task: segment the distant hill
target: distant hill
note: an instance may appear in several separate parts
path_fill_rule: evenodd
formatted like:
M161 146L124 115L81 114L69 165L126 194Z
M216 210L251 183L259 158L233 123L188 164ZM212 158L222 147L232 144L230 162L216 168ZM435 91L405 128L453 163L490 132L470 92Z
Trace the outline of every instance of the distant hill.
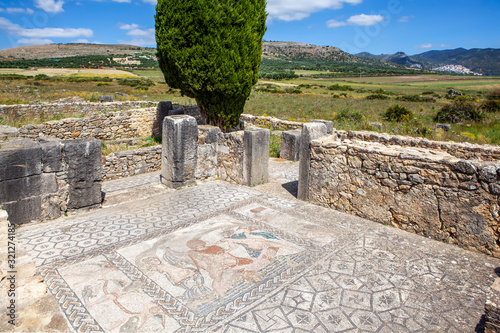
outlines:
M316 59L326 59L335 61L356 62L360 60L348 53L341 51L339 48L330 46L318 46L311 44L292 42L263 42L263 51L262 56L266 59L274 59L278 58L282 59L287 58L296 60L309 59L309 60Z
M451 50L435 51L430 51L411 56L413 60L426 62L432 66L455 65L460 65L466 67L475 72L485 75L489 75L500 76L500 49L494 49L490 48L486 49L472 49L468 50L463 48L459 48Z
M379 55L375 55L365 52L356 54L356 56L368 59L375 59L387 61L411 67L416 67L420 66L425 69L430 70L434 68L450 65L459 65L467 68L474 72L485 75L500 76L500 49L472 49L468 50L463 48L458 48L453 50L434 51L430 51L415 55L409 56L401 52L391 55L385 54Z
M86 44L72 43L70 44L58 44L36 45L23 46L0 50L0 60L33 59L60 58L80 56L99 55L133 55L137 52L145 52L156 53L156 49L152 48L148 48L129 45L117 45L95 44Z

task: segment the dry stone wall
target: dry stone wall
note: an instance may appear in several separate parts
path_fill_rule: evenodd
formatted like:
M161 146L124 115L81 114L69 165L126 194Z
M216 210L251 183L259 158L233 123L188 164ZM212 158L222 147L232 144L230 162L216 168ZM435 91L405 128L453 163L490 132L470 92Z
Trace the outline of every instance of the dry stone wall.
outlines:
M341 131L336 131L338 135L346 135L347 138L354 140L366 141L406 147L416 147L446 152L455 157L463 159L479 159L487 161L496 160L500 160L500 147L491 145L482 145L466 143L450 142L444 142L428 140L424 138L420 138L404 136L392 135L381 133L366 131L351 131L347 132Z
M72 114L84 116L94 113L103 113L126 110L150 107L155 107L158 103L149 101L124 101L122 102L113 102L101 103L97 102L63 103L55 103L31 105L0 105L0 113L14 117L39 117L42 115L48 117L67 114Z
M490 162L459 159L446 152L419 148L406 148L399 146L353 140L339 140L329 137L312 141L310 151L311 156L310 169L308 176L308 197L311 202L363 217L448 243L500 257L499 234L500 218L499 214L500 176L500 162Z
M161 144L157 146L154 146L136 149L132 150L120 151L102 157L103 175L103 180L109 180L118 179L145 173L157 171L161 169L161 153L162 149Z
M100 114L94 114L88 117L82 118L68 118L61 120L50 121L39 125L28 125L21 127L18 131L19 138L25 138L36 139L40 137L55 137L61 139L71 139L91 137L104 140L152 136L151 133L156 114L156 107L146 108Z

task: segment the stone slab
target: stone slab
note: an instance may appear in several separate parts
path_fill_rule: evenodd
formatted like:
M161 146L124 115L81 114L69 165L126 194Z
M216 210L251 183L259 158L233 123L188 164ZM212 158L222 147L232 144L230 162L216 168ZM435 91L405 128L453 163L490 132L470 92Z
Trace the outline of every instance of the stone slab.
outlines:
M291 130L282 132L281 143L280 158L293 161L298 161L300 158L300 146L301 130Z
M0 165L3 165L0 169L0 181L8 180L40 174L41 172L41 146L37 143L28 139L21 139L23 140L18 140L0 143Z
M7 211L9 215L9 221L14 224L19 225L39 220L41 213L41 196L36 196L34 197L25 198L14 202L8 202L3 205L3 209Z
M42 170L44 173L59 172L63 170L62 157L62 141L58 139L52 138L48 139L44 138L38 141L41 145L42 151Z
M0 203L15 201L30 197L40 196L42 187L41 175L35 175L31 176L17 179L8 180L0 182Z

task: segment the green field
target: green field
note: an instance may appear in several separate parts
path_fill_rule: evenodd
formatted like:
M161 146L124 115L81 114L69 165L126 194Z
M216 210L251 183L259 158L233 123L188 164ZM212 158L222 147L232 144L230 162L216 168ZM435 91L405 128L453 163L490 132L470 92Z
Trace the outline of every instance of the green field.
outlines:
M324 78L316 78L305 76L296 79L277 81L267 80L257 83L248 100L244 112L255 115L267 115L287 120L306 121L319 118L333 121L337 129L351 130L377 130L370 123L377 122L383 123L383 131L387 133L426 137L430 139L443 140L466 141L473 143L483 143L500 144L500 113L487 113L481 122L466 121L452 125L452 129L447 132L432 129L436 122L432 119L442 107L454 102L445 95L450 88L464 94L463 98L478 107L486 100L489 92L500 89L500 77L465 76L451 75L408 75L404 76ZM85 79L75 82L74 75L45 78L8 78L8 75L0 75L0 104L44 103L71 96L79 96L89 101L97 101L99 95L114 95L116 100L145 100L160 101L169 100L182 104L195 104L194 100L182 96L178 90L171 89L165 84L161 70L133 70L134 78L122 78L114 77L110 80L108 75L107 81L99 81L102 76L97 72L91 75L85 75ZM383 114L391 105L400 104L413 112L414 117L404 122L392 122L384 119ZM12 118L7 115L0 115L0 124L18 126L29 123L38 123L47 119L23 119ZM432 97L432 101L409 101L400 99L414 96ZM366 99L373 94L386 96L387 99ZM311 74L311 72L301 71L297 74ZM127 95L116 95L117 92Z

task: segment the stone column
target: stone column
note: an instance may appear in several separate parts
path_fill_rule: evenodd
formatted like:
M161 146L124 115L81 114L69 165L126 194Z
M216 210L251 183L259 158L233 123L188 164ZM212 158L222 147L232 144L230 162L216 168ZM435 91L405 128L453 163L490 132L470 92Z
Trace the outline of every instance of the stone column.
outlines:
M195 118L187 115L174 115L165 117L163 125L161 182L167 186L173 188L183 187L192 184L196 181L195 174L197 163L198 133L198 126Z
M156 118L153 127L153 135L160 136L162 135L163 131L163 122L164 118L168 116L173 107L172 102L168 101L160 101L157 106Z
M268 182L268 168L269 152L270 130L266 129L253 129L244 131L244 147L243 170L243 185L252 186Z
M67 171L67 180L69 187L69 197L67 209L76 209L100 205L102 200L101 190L102 170L101 145L101 141L93 138L88 139L68 140L62 141L63 147L63 160L66 165Z
M301 130L298 129L294 130L290 130L282 132L281 145L280 158L293 161L298 161L300 158L300 146Z
M325 124L317 122L319 123L307 123L303 124L301 135L300 152L299 177L298 192L297 198L300 200L307 200L308 198L309 175L310 165L311 149L310 145L311 141L322 137L327 136L327 128Z

